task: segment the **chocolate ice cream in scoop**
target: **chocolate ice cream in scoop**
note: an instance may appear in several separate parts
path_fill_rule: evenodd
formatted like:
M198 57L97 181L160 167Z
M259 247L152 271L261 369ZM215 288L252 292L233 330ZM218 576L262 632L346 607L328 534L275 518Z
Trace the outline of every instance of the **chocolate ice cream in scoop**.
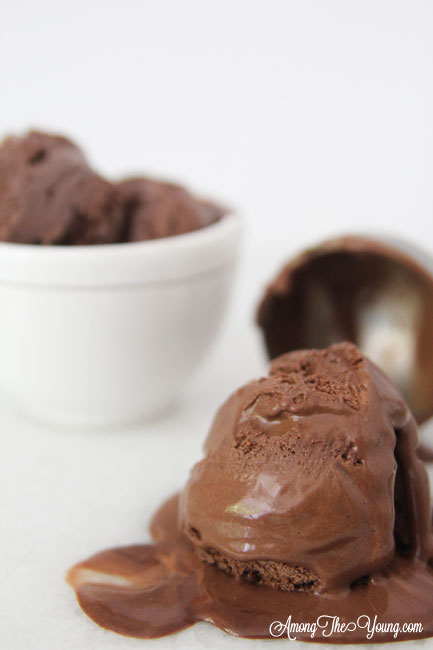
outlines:
M403 241L351 235L329 240L306 250L287 262L268 286L258 308L257 321L262 331L269 358L300 348L322 348L342 340L350 340L383 369L402 393L420 425L433 415L433 339L431 333L433 318L433 260L428 254Z
M327 636L319 624L314 640L346 643L395 640L392 624L402 625L398 640L433 637L433 543L429 486L425 467L416 452L418 441L415 421L403 398L379 368L363 356L353 344L343 343L321 350L296 351L273 360L269 375L238 389L219 410L207 438L204 459L195 466L183 491L160 509L150 526L155 544L105 551L74 567L68 575L83 610L104 627L136 637L161 636L204 619L241 637L273 637L291 614L291 621L307 625L338 619L352 624L345 630L337 629ZM363 621L376 617L387 628L369 639ZM297 639L311 640L311 629L297 632Z

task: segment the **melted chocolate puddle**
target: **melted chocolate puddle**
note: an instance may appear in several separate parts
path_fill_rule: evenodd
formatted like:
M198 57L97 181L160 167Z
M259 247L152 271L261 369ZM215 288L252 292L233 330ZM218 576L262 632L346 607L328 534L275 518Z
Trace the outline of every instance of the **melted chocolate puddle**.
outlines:
M212 566L203 563L196 557L191 544L178 530L177 518L178 496L169 500L156 514L150 527L155 544L131 546L104 551L73 567L68 574L68 581L75 590L80 605L86 614L102 627L124 635L142 638L160 637L188 627L199 621L205 620L232 634L249 638L271 638L270 625L275 621L285 623L291 614L292 622L315 623L319 616L339 617L340 622L356 622L359 616L368 616L372 624L377 615L377 623L422 623L422 632L399 632L398 640L433 637L433 568L418 560L396 556L384 574L373 576L365 583L361 581L350 588L322 595L282 591L235 580ZM316 632L315 641L338 643L366 643L367 630L357 627L353 631L335 632L330 636L322 636L322 629ZM372 636L371 642L395 641L393 631ZM295 632L294 636L301 640L312 640L309 633ZM330 618L325 633L332 628Z

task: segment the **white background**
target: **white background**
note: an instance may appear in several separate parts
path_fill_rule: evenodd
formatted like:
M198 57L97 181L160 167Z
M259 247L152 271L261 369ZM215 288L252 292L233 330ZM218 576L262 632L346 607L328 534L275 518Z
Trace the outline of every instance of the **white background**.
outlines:
M14 0L0 6L0 132L7 134L33 126L66 133L83 144L95 166L109 176L137 171L172 178L238 208L244 216L245 230L243 257L226 327L205 366L177 411L131 432L63 433L32 425L1 406L2 465L0 473L0 646L11 650L107 648L260 647L261 643L236 641L204 624L159 642L134 641L102 631L82 615L63 579L64 570L73 562L106 546L145 540L147 521L157 503L183 484L189 467L200 456L200 446L215 408L231 389L264 369L264 359L253 321L254 307L266 281L286 258L305 245L344 231L392 232L433 250L433 3L429 0L217 0L119 0L59 2Z

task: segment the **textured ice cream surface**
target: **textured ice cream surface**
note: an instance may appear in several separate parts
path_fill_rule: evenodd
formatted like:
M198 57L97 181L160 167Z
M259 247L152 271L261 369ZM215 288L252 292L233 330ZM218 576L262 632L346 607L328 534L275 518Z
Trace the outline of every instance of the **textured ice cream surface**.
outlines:
M400 395L380 370L363 356L353 344L342 343L323 350L299 351L284 355L273 361L268 376L253 382L235 392L218 412L205 445L205 458L194 467L180 500L180 525L203 559L236 576L288 590L325 591L346 586L384 569L390 562L398 545L399 552L410 552L414 543L408 520L407 495L397 474L396 456L400 429L406 431L400 444L416 444L416 432L412 417ZM396 485L400 486L397 519L395 501Z
M326 241L301 253L287 262L267 287L257 311L257 322L262 332L269 358L297 349L322 348L342 340L352 341L385 372L407 401L418 423L421 424L433 416L433 347L431 343L431 325L433 317L433 262L429 254L413 247L410 243L393 239L349 235Z

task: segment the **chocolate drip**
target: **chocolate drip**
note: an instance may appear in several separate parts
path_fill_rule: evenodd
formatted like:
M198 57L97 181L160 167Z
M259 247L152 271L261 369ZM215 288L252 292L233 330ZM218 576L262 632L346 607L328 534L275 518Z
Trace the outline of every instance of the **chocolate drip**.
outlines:
M422 461L417 454L418 433L415 421L411 418L401 429L396 431L396 442L395 455L397 463L395 490L396 515L394 532L396 540L396 550L403 555L426 562L433 556L433 544L431 516L430 494L428 478Z
M151 529L156 544L115 549L99 553L69 570L68 581L76 592L78 601L84 612L102 627L124 635L142 638L153 638L179 631L201 620L211 621L221 629L246 638L270 638L270 624L275 621L285 622L291 613L293 622L314 623L319 616L338 616L341 620L356 621L360 615L369 616L372 622L377 614L380 623L422 623L423 632L400 634L398 640L433 637L433 570L417 560L413 561L397 555L383 574L372 576L367 583L361 580L351 588L339 590L330 595L313 595L306 593L291 593L234 579L212 566L202 563L194 552L191 543L179 533L177 522L178 497L173 497L158 511L152 522ZM334 634L328 639L317 634L314 640L338 643L363 643L367 642L365 629L357 629L349 633ZM372 637L371 642L396 640L391 632ZM310 635L297 633L298 640L311 641Z

